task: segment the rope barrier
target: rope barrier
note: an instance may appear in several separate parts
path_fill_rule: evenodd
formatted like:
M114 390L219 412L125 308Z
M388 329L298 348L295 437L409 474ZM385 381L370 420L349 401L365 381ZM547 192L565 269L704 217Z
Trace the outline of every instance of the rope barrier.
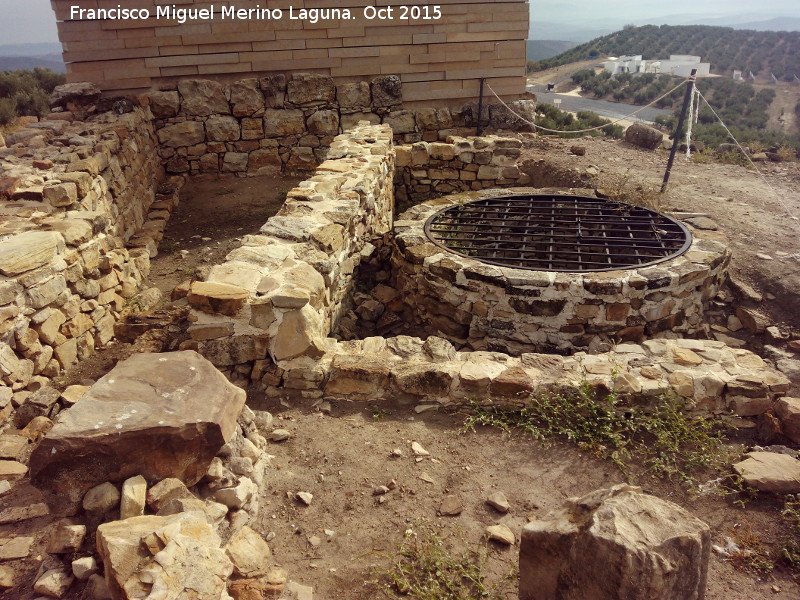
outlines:
M786 212L789 218L795 221L800 221L798 217L793 215L792 212L778 192L769 182L764 175L758 168L752 160L747 152L741 145L721 118L698 89L697 94L705 103L723 127L729 136L734 142L740 151L763 181L773 193Z
M636 115L643 110L652 106L678 89L682 86L687 83L688 79L683 81L673 88L647 105L643 106L626 116L603 125L585 129L577 130L558 130L550 129L540 126L535 123L524 118L515 111L505 102L496 93L488 82L486 84L489 90L502 105L512 114L524 122L539 130L557 134L564 133L584 133L599 130L625 120Z

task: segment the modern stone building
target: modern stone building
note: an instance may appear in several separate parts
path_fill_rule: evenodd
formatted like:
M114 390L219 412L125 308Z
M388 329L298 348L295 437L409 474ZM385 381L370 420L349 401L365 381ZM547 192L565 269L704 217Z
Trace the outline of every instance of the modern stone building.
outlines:
M118 14L120 3L109 0L52 0L70 82L93 81L108 94L132 94L155 88L173 87L178 78L205 78L227 81L272 73L313 72L332 76L338 83L361 80L388 74L401 76L405 103L474 99L478 94L480 78L486 78L499 95L514 96L525 91L525 45L529 23L528 0L438 0L435 4L415 1L393 5L389 14L387 0L297 0L214 2L191 0L133 0L122 3L125 15Z

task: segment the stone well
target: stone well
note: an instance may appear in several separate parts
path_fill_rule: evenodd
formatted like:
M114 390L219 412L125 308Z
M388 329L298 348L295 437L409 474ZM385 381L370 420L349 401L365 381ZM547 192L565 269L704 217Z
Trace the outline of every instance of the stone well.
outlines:
M570 353L576 350L599 351L604 343L616 341L638 341L652 337L667 337L671 333L694 334L703 330L703 311L724 282L731 255L725 238L717 232L689 228L691 240L679 255L656 264L596 272L565 272L523 269L500 266L458 254L434 243L423 229L429 216L444 208L480 198L499 197L521 192L534 193L538 190L489 190L479 193L457 194L419 204L396 219L392 262L396 281L395 286L416 322L465 348L503 352L516 355L528 352Z

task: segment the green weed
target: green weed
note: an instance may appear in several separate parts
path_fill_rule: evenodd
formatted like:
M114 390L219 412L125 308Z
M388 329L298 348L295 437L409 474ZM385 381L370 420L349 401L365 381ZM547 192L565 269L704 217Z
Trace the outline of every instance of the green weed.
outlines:
M419 600L504 600L509 587L516 581L516 568L495 584L488 583L484 571L488 553L488 546L456 552L448 549L439 534L424 525L416 532L408 531L389 570L378 574L382 589L389 598L405 598Z
M723 432L716 421L692 418L685 413L683 402L677 397L661 396L645 407L630 408L614 393L597 396L587 383L573 393L562 395L549 395L533 398L522 408L506 408L494 405L471 404L463 429L472 430L479 425L498 427L505 431L520 430L541 441L562 440L574 443L581 449L599 458L610 460L626 474L630 475L630 463L633 458L639 459L648 471L659 477L694 482L693 472L703 467L720 467L729 456L723 444Z

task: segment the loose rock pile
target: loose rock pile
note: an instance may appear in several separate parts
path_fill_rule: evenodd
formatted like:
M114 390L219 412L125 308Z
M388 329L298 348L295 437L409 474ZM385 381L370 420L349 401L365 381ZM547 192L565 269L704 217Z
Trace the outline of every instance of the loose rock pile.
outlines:
M71 390L67 397L82 391L82 396L64 412L33 453L31 465L34 478L42 488L55 493L49 501L60 513L73 514L55 523L48 537L47 555L35 579L34 592L58 599L82 581L90 598L125 600L156 594L171 598L232 598L236 600L280 596L287 579L285 571L273 565L268 543L247 525L257 514L269 460L263 434L273 427L270 413L255 413L243 405L245 393L229 383L209 362L191 351L162 354L140 354L126 360L87 390ZM4 546L3 559L27 557L31 543L12 552ZM30 512L36 507L29 507L28 513L6 516L29 519L49 512Z

